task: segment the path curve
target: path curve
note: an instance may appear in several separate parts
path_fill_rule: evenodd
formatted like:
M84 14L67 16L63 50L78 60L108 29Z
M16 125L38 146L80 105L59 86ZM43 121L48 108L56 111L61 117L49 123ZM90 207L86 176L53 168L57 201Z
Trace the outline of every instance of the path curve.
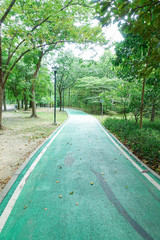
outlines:
M127 158L128 153L119 146L115 145L113 139L107 135L102 126L91 116L77 110L68 110L69 118L67 122L61 126L39 150L32 158L29 163L19 176L0 206L1 215L0 220L0 239L7 240L43 239L48 240L110 240L150 239L160 240L160 180L149 173L142 173L143 167L130 156Z

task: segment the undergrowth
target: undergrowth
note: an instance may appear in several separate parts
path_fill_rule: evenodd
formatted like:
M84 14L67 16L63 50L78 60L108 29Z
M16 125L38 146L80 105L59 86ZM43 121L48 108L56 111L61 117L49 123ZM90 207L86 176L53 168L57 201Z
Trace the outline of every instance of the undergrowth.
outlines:
M155 122L144 121L143 127L141 131L138 125L135 124L135 121L131 120L127 121L123 119L118 119L108 118L103 122L104 126L120 140L126 146L137 156L144 162L147 164L158 173L160 174L160 123L159 121Z

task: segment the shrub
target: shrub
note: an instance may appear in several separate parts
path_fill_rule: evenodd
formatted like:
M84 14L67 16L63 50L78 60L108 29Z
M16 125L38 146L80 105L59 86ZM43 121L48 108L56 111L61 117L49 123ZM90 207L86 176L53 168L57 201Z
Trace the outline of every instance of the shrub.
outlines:
M111 118L105 120L104 125L109 131L116 135L119 140L121 141L134 152L134 154L138 156L141 160L146 160L151 167L156 168L157 168L160 163L160 124L159 122L155 123L151 123L147 120L144 124L144 127L140 130L138 125L135 124L135 121L129 120L128 121L121 119L122 120L116 119L111 119Z

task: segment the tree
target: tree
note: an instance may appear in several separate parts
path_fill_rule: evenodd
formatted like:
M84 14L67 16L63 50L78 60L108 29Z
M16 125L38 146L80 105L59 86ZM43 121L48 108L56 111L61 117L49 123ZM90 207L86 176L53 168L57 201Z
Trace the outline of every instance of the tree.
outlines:
M99 113L101 108L100 98L104 97L103 96L103 93L109 94L109 93L114 86L117 85L118 79L110 79L103 77L105 78L101 78L90 76L85 76L87 77L79 78L78 77L76 84L74 88L74 98L72 101L74 102L74 106L83 108L89 112Z
M17 64L10 75L6 85L7 94L8 98L12 98L12 93L18 104L18 110L20 107L20 100L24 100L25 104L25 110L27 110L27 101L29 97L30 94L31 84L30 80L33 74L32 65L30 62L30 67L28 67L26 63L21 61L22 62L17 63ZM18 78L18 82L17 80Z
M17 63L22 59L24 55L33 50L39 48L47 49L51 45L55 46L60 43L77 41L86 43L89 41L105 41L102 36L100 27L90 27L89 20L94 10L87 5L88 1L84 0L80 2L76 0L67 1L69 0L55 1L50 0L44 1L28 1L12 0L10 4L8 4L9 0L4 0L0 8L0 12L4 12L0 20L0 128L2 128L2 96L5 85L12 71ZM75 26L75 22L83 21L85 20L84 24L80 26ZM37 68L34 75L37 76Z
M116 60L115 61L115 65L119 66L120 73L118 73L122 78L127 80L129 81L133 81L136 79L142 80L142 87L141 102L140 123L140 130L142 127L142 120L144 105L144 95L146 80L147 77L148 79L153 70L154 69L149 67L149 63L147 61L149 54L150 56L151 49L151 45L147 43L149 42L143 40L143 38L138 35L134 35L130 33L126 34L125 35L125 40L122 42L117 44L116 50L117 56Z
M151 122L153 122L155 118L156 114L156 113L159 109L160 103L160 79L159 75L157 71L153 72L155 73L152 73L150 78L148 79L147 84L146 97L147 101L147 105L149 109L150 119Z
M130 87L129 92L130 96L129 103L129 111L132 112L135 118L136 124L138 123L138 120L140 116L141 106L141 85L138 83L130 83Z
M146 61L151 63L149 65L154 67L154 63L159 62L160 53L159 50L160 44L159 35L160 31L159 27L160 11L160 2L156 0L151 0L153 1L147 0L143 1L135 0L131 1L125 0L112 0L108 1L100 0L93 0L95 5L97 13L97 18L101 21L102 25L109 25L113 21L118 23L119 27L121 27L122 32L132 33L134 35L138 34L145 41L151 42L152 50L150 55Z
M49 71L45 65L44 63L43 63L41 68L39 72L39 73L35 87L36 95L36 103L41 105L42 104L53 104L53 84L51 80L50 72Z
M65 51L67 52L60 51L56 60L54 64L58 64L57 81L57 88L59 93L60 103L60 110L61 112L62 102L62 92L67 89L71 87L75 84L76 79L76 75L75 71L77 71L77 67L79 63L79 60L75 57L71 51Z
M143 1L135 0L131 1L125 0L116 0L106 1L97 0L93 1L96 6L98 20L99 19L103 25L109 25L114 18L114 22L118 22L118 24L122 32L125 33L140 37L147 47L148 49L147 54L145 54L145 57L141 58L141 67L140 76L143 77L142 97L141 102L141 111L140 124L140 128L142 128L142 116L143 112L144 92L146 80L155 69L159 68L160 52L159 50L160 46L160 42L159 37L160 31L158 23L160 16L160 2L155 0L151 1L149 0Z

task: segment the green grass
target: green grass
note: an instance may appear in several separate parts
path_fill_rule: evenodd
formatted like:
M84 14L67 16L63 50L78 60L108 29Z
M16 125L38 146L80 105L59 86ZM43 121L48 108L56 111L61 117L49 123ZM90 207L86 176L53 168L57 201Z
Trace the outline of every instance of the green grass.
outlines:
M20 110L16 112L14 111L3 112L3 124L6 130L10 130L16 135L20 134L24 135L24 139L32 139L32 140L41 138L45 138L49 136L55 129L67 119L67 114L64 112L57 111L57 125L53 125L54 119L54 114L53 109L47 108L38 108L37 111L38 118L30 118L31 113L30 109L29 111Z
M105 113L103 116L98 114L92 114L92 116L96 117L99 121L103 122L106 118L110 118L123 119L124 118L122 113L117 113L113 111L109 111L107 115ZM127 119L133 119L133 115L129 113L125 114L127 115Z

